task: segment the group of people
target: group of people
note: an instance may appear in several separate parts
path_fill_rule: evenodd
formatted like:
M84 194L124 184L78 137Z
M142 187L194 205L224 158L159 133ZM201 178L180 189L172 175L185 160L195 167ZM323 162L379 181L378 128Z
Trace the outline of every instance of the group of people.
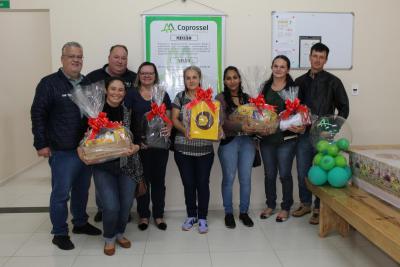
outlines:
M97 211L94 221L103 221L104 253L113 256L117 245L128 249L132 244L124 235L137 187L141 184L147 185L146 193L137 198L138 226L139 230L147 230L152 216L157 229L166 230L167 225L164 219L166 170L169 154L168 149L148 147L145 139L144 114L151 110L155 86L160 82L156 65L150 62L143 62L136 73L127 68L128 50L124 45L111 46L107 65L84 76L81 73L83 58L83 48L78 42L67 42L62 49L61 60L62 66L57 72L43 78L38 84L31 109L32 129L35 147L38 155L49 159L52 189L50 200L50 216L52 224L53 243L61 249L67 250L75 248L69 237L67 219L69 198L73 227L72 232L76 234L101 235L102 231L89 223L86 208L91 175L95 183ZM224 91L215 97L221 103L222 125L225 136L219 143L218 155L222 171L222 183L221 187L226 227L235 229L236 223L233 215L232 194L233 184L237 171L240 187L239 220L248 227L255 225L249 215L252 167L258 148L261 153L265 176L266 208L259 214L262 220L274 215L276 207L276 179L279 172L283 197L280 210L276 217L277 222L287 221L293 202L293 183L291 171L293 160L296 155L300 201L301 205L291 214L298 217L311 213L312 195L304 183L315 152L308 138L309 129L304 126L292 127L285 131L259 133L248 124L230 120L230 115L241 105L249 103L251 97L243 91L241 74L235 66L225 68L223 79ZM183 184L187 216L182 225L182 230L189 231L196 223L199 233L208 233L207 215L210 196L209 181L214 158L213 142L206 140L191 139L183 121L185 105L195 99L197 87L201 87L202 74L199 67L189 66L183 70L184 88L172 101L166 92L162 101L173 124L166 123L161 130L161 136L170 137L174 127L173 144L174 156ZM349 104L346 92L340 80L323 68L328 59L329 49L323 43L317 43L311 49L310 56L311 70L294 81L290 75L290 60L281 54L273 59L271 76L264 84L262 92L266 102L277 107L277 113L285 110L285 101L282 92L292 86L299 86L299 99L310 108L312 114L320 116L334 114L336 110L341 117L348 118ZM88 126L87 121L79 108L70 99L71 90L79 85L91 84L100 81L105 81L105 102L103 110L111 121L119 121L132 131L134 143L121 158L97 164L84 159L79 144ZM316 198L310 223L318 224L319 202Z

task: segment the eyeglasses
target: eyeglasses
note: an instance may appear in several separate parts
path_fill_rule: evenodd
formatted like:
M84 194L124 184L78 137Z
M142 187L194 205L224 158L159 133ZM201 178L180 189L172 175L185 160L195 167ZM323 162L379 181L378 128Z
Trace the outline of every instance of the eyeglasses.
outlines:
M72 59L81 60L83 59L83 56L81 55L62 55L64 57L68 57L66 58L71 59L74 60Z
M139 75L144 76L151 76L155 75L155 72L140 72Z

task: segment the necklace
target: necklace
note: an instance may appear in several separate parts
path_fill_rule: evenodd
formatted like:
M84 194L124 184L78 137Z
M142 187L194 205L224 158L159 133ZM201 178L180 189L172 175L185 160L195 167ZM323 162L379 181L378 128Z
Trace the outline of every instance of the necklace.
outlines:
M151 88L149 89L140 88L139 92L143 99L147 100L145 101L150 101L152 99L152 95L153 93Z

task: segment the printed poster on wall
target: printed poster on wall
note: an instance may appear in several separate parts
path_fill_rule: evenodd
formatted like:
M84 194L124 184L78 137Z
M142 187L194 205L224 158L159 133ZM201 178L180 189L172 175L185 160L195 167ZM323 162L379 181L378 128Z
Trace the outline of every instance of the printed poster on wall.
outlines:
M224 39L224 16L190 16L144 15L144 23L145 43L144 47L145 51L145 60L156 64L159 73L161 84L163 82L172 101L176 94L184 89L183 78L183 70L188 66L194 65L200 67L202 74L202 88L210 86L214 89L214 95L222 91L222 79L224 47L223 43Z
M299 66L297 52L298 54L298 43L296 37L296 17L290 14L288 15L278 15L272 14L273 18L272 23L272 31L273 35L272 37L273 41L272 58L278 55L285 55L290 59L292 67Z

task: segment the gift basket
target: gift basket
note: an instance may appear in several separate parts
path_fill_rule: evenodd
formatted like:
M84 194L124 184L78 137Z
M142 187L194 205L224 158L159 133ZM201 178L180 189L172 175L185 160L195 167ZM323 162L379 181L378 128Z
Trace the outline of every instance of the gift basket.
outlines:
M279 119L277 114L275 110L275 106L270 105L266 103L263 94L259 94L256 98L250 98L248 106L250 106L253 110L251 114L248 118L248 123L250 127L254 128L256 132L263 134L271 134L275 133L279 125Z
M205 90L199 87L196 90L196 95L194 99L190 102L184 106L184 115L183 122L187 131L187 136L193 139L211 140L215 141L220 139L222 135L222 130L220 126L220 105L219 101L213 101L212 98L213 92L211 88Z
M168 126L172 126L172 121L168 117L166 113L166 106L163 102L164 98L166 92L162 86L156 85L153 89L153 94L151 106L151 110L145 114L145 142L148 147L167 149L169 148L169 137L162 134L162 129Z
M99 82L84 86L77 86L72 90L70 98L80 109L83 114L88 117L88 122L89 128L79 145L83 152L83 159L94 163L98 163L114 159L122 156L130 150L132 143L132 133L119 122L113 122L108 119L106 113L102 112L105 101L105 91L103 82Z
M280 122L280 130L284 131L293 126L297 126L310 125L311 123L311 115L310 111L307 106L301 105L298 96L299 87L295 86L294 87L290 87L286 90L278 92L282 99L285 99L285 103L286 109L279 114Z
M279 124L279 119L274 106L267 104L262 93L263 83L265 80L266 72L265 68L257 67L248 67L242 74L242 79L244 86L244 91L250 96L249 103L238 107L230 116L229 119L237 122L246 123L258 133L267 134L271 134L275 132Z

